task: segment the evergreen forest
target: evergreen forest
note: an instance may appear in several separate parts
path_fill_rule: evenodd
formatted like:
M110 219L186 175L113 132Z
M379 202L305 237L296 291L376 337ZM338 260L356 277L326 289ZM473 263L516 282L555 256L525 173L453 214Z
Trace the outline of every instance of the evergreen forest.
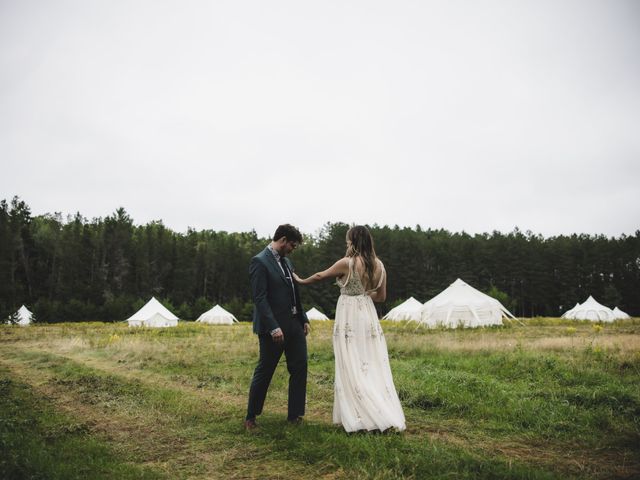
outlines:
M260 237L254 232L230 232L211 230L175 232L158 221L137 226L123 207L104 218L85 219L80 213L65 218L59 213L33 216L25 200L16 197L0 202L0 318L5 318L23 304L35 313L37 322L120 321L129 317L153 295L182 319L191 320L216 304L220 304L242 320L250 320L252 307L248 275L249 259L266 246L270 239ZM458 278L497 298L515 315L521 317L547 316L556 317L590 295L611 308L617 306L633 316L640 316L640 231L618 237L578 234L547 237L516 228L510 233L493 232L473 235L432 228L368 225L374 237L376 252L385 264L388 276L388 300L379 306L380 315L411 296L423 302L433 297ZM291 256L298 272L302 277L324 269L344 255L347 223L326 223L315 235L305 235L305 241ZM328 282L303 288L302 298L305 308L316 306L332 318L339 289Z

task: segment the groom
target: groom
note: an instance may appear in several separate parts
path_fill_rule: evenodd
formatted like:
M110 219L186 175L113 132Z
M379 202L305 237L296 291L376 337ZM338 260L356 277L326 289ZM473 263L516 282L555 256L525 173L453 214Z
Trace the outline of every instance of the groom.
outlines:
M271 243L261 252L252 258L249 270L252 295L254 304L253 319L253 331L259 336L259 360L251 382L245 427L248 431L256 427L256 416L261 414L271 379L283 352L285 356L289 374L288 421L292 423L300 423L305 412L305 406L307 371L307 354L306 335L310 332L309 322L302 308L297 284L292 278L293 266L287 257L302 241L302 236L296 227L285 223L277 228Z

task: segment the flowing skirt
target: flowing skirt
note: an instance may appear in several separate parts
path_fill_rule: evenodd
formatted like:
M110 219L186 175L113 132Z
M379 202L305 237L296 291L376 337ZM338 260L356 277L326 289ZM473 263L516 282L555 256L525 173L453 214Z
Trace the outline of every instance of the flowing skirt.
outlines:
M405 430L405 417L394 385L389 363L386 343L373 302L368 295L349 296L344 294L339 297L336 310L333 343L335 358L335 375L333 423L342 424L347 432L362 430L378 430L383 431L389 428Z

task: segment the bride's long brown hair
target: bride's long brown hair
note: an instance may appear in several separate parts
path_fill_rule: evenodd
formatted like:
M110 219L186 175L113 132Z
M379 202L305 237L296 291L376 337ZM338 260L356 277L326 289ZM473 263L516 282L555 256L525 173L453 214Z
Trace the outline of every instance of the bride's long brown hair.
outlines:
M350 244L347 248L346 255L348 257L353 257L360 256L363 261L368 284L373 284L373 279L375 268L376 255L374 247L373 239L368 229L364 226L353 226L348 231L346 237Z

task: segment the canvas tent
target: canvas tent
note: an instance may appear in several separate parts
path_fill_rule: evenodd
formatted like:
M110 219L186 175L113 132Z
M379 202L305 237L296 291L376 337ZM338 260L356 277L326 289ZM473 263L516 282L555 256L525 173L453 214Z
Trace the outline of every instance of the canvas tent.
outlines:
M581 304L577 303L576 304L574 307L563 314L562 314L561 318L571 318L571 316L573 313L580 305Z
M441 326L449 328L464 327L477 327L495 325L502 325L502 316L515 318L499 301L487 295L472 287L460 279L456 279L450 286L422 306L420 323L431 328Z
M616 306L613 310L614 315L614 319L627 319L631 318L627 313L621 310Z
M26 308L26 306L22 305L19 310L9 317L6 323L14 323L18 325L25 326L31 324L33 319L33 313Z
M609 308L599 303L590 295L585 302L573 308L565 317L566 318L578 320L586 320L597 321L612 322L614 319L614 312Z
M329 317L328 317L323 313L314 307L312 308L306 312L307 318L310 320L329 320Z
M205 323L210 324L232 324L238 321L234 315L229 312L219 305L215 305L213 308L203 313L196 321L197 322Z
M382 319L396 321L408 320L419 321L421 317L421 310L424 305L413 297L410 297L409 299L390 310Z
M165 307L153 296L139 311L126 320L129 324L130 327L144 326L149 327L173 327L178 325L178 318Z

